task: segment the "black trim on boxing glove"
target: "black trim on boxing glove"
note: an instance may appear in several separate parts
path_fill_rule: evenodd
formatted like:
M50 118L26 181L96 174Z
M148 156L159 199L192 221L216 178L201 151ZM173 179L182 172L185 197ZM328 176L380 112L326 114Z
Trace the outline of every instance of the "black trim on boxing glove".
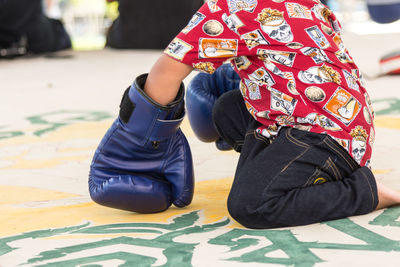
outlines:
M129 93L130 87L128 87L125 91L121 100L121 102L119 106L120 107L119 116L124 123L128 123L129 120L135 108L135 104L131 101L129 97Z

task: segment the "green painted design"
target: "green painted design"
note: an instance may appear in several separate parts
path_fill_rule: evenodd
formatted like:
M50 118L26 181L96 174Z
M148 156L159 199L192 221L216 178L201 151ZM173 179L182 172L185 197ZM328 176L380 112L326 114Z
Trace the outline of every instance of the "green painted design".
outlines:
M393 208L386 209L383 211L381 215L377 217L372 221L368 224L374 225L385 226L391 226L400 227L400 221L398 220L400 217L400 207L391 207Z
M0 257L19 248L9 245L15 241L20 241L24 239L44 239L49 237L58 236L88 235L86 240L91 240L83 243L46 250L28 259L21 265L36 266L59 266L63 267L82 266L100 266L105 262L119 262L119 266L153 266L159 260L156 256L142 255L139 248L159 250L165 257L162 267L191 267L196 247L211 245L227 247L229 251L229 256L220 253L221 260L246 264L253 263L300 267L311 267L324 261L316 251L322 250L400 252L400 241L390 239L357 224L349 218L321 223L339 232L348 235L360 242L350 244L318 241L310 242L303 242L289 229L254 230L250 229L229 229L225 227L231 222L228 218L209 224L201 224L199 210L177 216L169 223L124 223L92 226L88 223L71 227L34 231L0 239ZM372 225L399 227L400 207L385 210L369 223ZM214 238L207 240L194 238L184 242L179 238L194 234L203 234L213 231L220 231L213 234ZM109 238L94 237L96 241L92 241L90 235L121 234L117 237ZM149 233L153 235L142 238L135 237L135 233ZM120 251L112 250L113 246L119 246ZM275 256L278 251L283 256ZM125 236L130 233L134 236Z
M3 132L0 132L0 140L2 139L6 139L15 137L19 136L24 135L24 132L20 131L7 131Z
M377 99L372 101L373 105L374 104L384 103L388 105L387 107L379 110L376 109L375 111L375 115L379 116L380 115L396 115L400 114L400 99L394 98L386 98L382 99Z
M40 136L46 133L54 131L61 127L69 125L80 122L93 121L99 121L115 117L115 116L111 114L106 112L94 111L88 111L66 110L59 110L61 111L50 112L32 116L26 118L31 124L36 125L42 126L42 129L37 130L32 133L35 135ZM17 130L19 131L0 131L0 139L7 139L27 134L26 132Z
M166 230L175 230L190 226L194 224L198 219L197 211L192 213L184 214L178 217L174 218L172 224L148 223L135 223L113 224L105 225L89 227L75 231L74 233L98 234L129 233L135 233L139 232L143 233L146 232L163 233L159 230L154 230L142 229L145 228L152 228Z
M69 227L54 229L50 229L34 231L13 236L10 237L0 238L0 256L8 253L16 249L9 246L6 244L8 243L19 240L30 238L36 239L37 238L45 238L67 233L83 228L89 225L89 223L86 223L81 225Z
M310 250L309 243L300 241L294 236L290 230L260 230L238 229L234 229L234 230L210 240L209 243L211 244L229 246L231 251L238 250L252 246L258 245L260 242L260 238L265 238L266 243L272 243L272 244L256 250L245 253L239 256L230 258L225 260L246 263L266 263L300 267L312 266L316 263L323 261ZM283 258L273 257L268 257L267 254L276 251L282 251L288 256ZM240 239L243 235L246 238ZM248 238L252 236L257 238Z
M186 267L191 266L191 261L194 249L199 243L185 243L173 241L178 237L198 233L205 233L225 226L230 223L229 218L216 223L197 226L196 224L199 219L198 210L175 218L171 224L137 223L115 224L101 226L82 228L72 231L68 234L79 234L83 233L92 234L103 234L116 233L117 229L123 228L122 233L137 233L142 228L153 228L158 229L159 235L155 238L151 239L122 236L115 238L81 244L56 249L42 252L37 257L29 259L26 264L38 266L76 266L77 263L81 264L94 263L101 261L101 259L120 259L125 262L122 266L150 266L152 262L156 262L156 258L124 252L117 253L103 254L99 256L92 256L84 258L82 262L80 260L65 260L59 259L65 256L82 251L94 249L103 248L115 245L126 245L156 248L162 249L167 261L163 266ZM40 264L41 262L53 260L53 263ZM148 233L147 229L141 233ZM138 230L134 227L140 227ZM131 264L135 261L135 265ZM57 259L61 260L54 262Z
M322 249L345 250L364 251L382 251L386 252L395 251L400 251L400 241L390 239L373 232L355 223L348 218L332 221L322 223L337 230L361 241L362 245L337 243L311 242L301 242L294 236L290 230L261 230L235 229L225 234L210 240L210 244L229 246L231 251L239 250L260 244L260 237L264 238L267 242L272 244L257 250L245 253L237 257L233 257L225 260L247 263L251 262L258 263L264 263L279 264L287 266L303 267L312 266L323 261L310 250L315 248ZM396 221L400 216L400 207L387 209L370 223L371 225L394 226L400 226L400 222ZM267 257L267 252L282 251L288 256L285 258ZM253 239L252 236L257 237Z
M109 253L101 255L91 256L76 259L66 260L61 262L49 263L34 266L41 267L74 267L78 266L87 267L101 267L104 265L92 264L92 263L105 261L110 260L118 260L122 262L117 266L122 267L146 267L150 266L155 263L157 259L153 257L138 255L133 253L121 252L112 252L114 253Z
M108 113L104 112L84 111L72 111L60 110L62 111L51 112L33 116L26 118L33 124L37 124L47 126L40 130L35 131L33 135L39 136L45 133L49 132L54 131L60 127L83 121L99 121L113 117Z
M92 263L105 261L110 260L119 260L122 262L117 266L122 267L146 267L150 266L155 263L157 259L153 257L138 255L133 253L121 252L112 252L114 253L109 253L101 255L92 256L75 259L67 260L60 262L51 263L36 265L34 266L41 267L74 267L78 266L87 267L101 267L104 265L92 264ZM89 263L91 265L85 265Z
M314 248L335 249L346 250L374 251L382 251L386 252L393 251L400 251L400 241L392 240L380 235L357 224L348 218L344 218L346 219L337 220L323 223L339 231L362 241L363 245L351 244L322 243L316 242L312 244L313 249Z

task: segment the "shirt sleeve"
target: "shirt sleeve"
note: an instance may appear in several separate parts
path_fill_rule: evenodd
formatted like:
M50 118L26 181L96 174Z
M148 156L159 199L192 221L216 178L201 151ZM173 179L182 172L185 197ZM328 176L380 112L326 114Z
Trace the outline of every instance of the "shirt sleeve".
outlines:
M235 20L230 14L227 6L226 1L207 1L194 15L185 28L175 37L164 51L164 53L177 60L193 67L194 69L211 74L221 65L227 60L238 56L238 51L242 48L246 47L244 43L236 29L239 22Z

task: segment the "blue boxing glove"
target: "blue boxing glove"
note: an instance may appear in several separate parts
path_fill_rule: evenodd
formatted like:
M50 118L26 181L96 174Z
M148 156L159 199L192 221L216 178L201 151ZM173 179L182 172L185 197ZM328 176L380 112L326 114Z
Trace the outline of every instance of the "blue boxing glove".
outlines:
M232 148L220 138L213 124L212 117L212 112L215 101L225 92L239 88L240 77L233 69L230 64L222 64L213 74L201 73L197 74L190 82L187 90L186 103L187 111L190 124L196 136L203 142L216 142L217 148L220 150L228 150Z
M385 0L387 1L379 0L367 0L367 8L370 16L373 21L384 24L394 22L400 19L400 0Z
M159 105L146 95L143 89L147 76L145 74L138 77L132 86L126 90L121 102L119 115L103 138L95 153L91 164L89 178L89 189L91 198L97 203L109 207L125 210L144 213L152 213L166 210L172 203L179 208L191 204L194 188L194 178L192 157L189 145L183 133L179 128L184 116L184 85L180 87L176 100L166 106Z

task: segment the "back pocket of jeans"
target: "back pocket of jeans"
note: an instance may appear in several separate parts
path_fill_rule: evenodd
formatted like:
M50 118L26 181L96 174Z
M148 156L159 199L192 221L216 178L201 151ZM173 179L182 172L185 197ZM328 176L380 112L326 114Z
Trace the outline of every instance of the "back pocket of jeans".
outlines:
M333 161L329 156L328 159L327 159L322 167L316 167L316 168L313 174L312 174L304 185L304 187L314 185L322 184L328 182L337 181L342 179L340 175L340 173Z

